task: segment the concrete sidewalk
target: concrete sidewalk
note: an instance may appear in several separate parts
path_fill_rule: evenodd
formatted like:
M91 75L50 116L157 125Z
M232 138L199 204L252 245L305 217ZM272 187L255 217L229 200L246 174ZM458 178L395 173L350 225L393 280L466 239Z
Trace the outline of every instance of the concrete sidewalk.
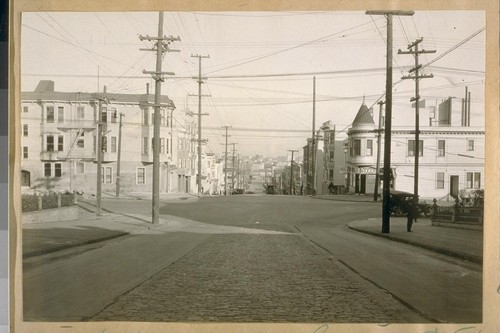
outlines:
M26 258L62 250L83 245L95 243L123 236L137 231L146 230L151 227L151 223L144 216L103 212L102 216L96 216L96 214L80 209L80 219L55 222L35 223L22 225L22 238L23 258Z
M391 217L390 222L390 233L382 233L382 218L376 218L351 222L347 225L350 229L376 236L420 247L439 253L481 264L483 259L483 231L452 228L447 227L433 226L429 218L419 218L417 223L413 223L412 232L407 232L406 227L406 217Z

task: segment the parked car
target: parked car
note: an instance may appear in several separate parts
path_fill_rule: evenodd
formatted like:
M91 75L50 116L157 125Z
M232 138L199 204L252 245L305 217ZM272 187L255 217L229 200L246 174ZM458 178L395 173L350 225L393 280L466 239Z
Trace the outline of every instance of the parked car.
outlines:
M409 205L414 199L414 194L407 192L394 190L390 190L390 207L391 213L397 216L404 216L407 214ZM432 213L432 209L430 205L424 201L422 202L418 202L418 216L422 215L422 214L426 217L430 217Z
M265 194L275 194L275 189L274 185L267 185L266 188L265 192L267 193Z

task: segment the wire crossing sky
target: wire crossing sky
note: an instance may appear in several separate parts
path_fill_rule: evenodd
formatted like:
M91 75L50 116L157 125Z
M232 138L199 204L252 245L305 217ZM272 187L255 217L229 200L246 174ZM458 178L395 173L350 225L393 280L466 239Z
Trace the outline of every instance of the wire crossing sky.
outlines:
M165 80L162 89L175 103L178 110L197 111L197 99L188 95L197 92L197 64L191 54L207 54L211 56L204 62L202 75L208 78L202 90L211 96L203 99L203 109L210 114L203 119L203 127L211 128L203 134L209 141L208 150L220 154L223 141L221 125L239 129L231 134L240 154L286 155L288 149L299 149L304 146L312 128L312 77L316 75L316 128L330 119L336 126L339 139L345 138L347 130L363 101L370 107L384 96L385 85L386 21L383 17L367 15L363 12L165 12L164 34L182 38L172 46L181 52L166 53L163 60L163 70L174 72L174 76ZM32 91L40 80L54 80L56 91L81 92L101 92L105 84L109 93L145 93L147 83L153 86L151 78L141 72L155 67L154 53L139 51L153 45L139 40L138 35L155 35L158 28L158 12L26 12L22 17L21 75L22 91ZM397 17L393 25L394 51L403 50L416 39L423 38L421 45L427 49L436 49L436 54L422 56L423 72L435 75L421 84L421 98L434 101L463 96L466 85L472 95L472 114L484 114L485 46L485 13L481 11L416 11L413 17ZM414 65L411 57L394 55L393 113L410 117L414 82L398 80Z

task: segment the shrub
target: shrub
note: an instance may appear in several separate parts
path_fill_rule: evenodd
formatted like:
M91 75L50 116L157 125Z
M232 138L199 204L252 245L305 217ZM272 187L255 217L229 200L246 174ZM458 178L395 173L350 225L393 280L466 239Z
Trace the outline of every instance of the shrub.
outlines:
M58 206L58 195L55 193L51 193L53 194L48 194L43 196L42 199L42 209L46 209L57 208Z
M38 209L38 196L34 195L25 194L21 196L22 202L22 212L28 212L37 211Z
M71 206L74 204L74 200L75 194L71 193L63 193L65 194L61 194L61 207Z

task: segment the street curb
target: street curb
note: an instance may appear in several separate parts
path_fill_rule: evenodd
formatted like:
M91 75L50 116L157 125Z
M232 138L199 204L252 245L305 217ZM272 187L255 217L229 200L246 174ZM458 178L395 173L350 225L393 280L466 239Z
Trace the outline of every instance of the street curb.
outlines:
M345 225L352 230L370 235L388 239L390 240L399 242L418 247L435 252L465 260L479 264L483 264L483 258L458 252L420 243L409 240L402 239L391 236L387 234L378 233L365 230L355 227L353 227L348 224Z
M127 235L131 234L127 232L117 232L116 234L104 237L78 242L71 243L47 249L44 249L27 253L23 253L23 259L24 259L41 255L55 252L71 248L97 243L113 239Z
M314 199L333 201L342 202L355 202L360 203L358 202L369 203L381 203L381 201L365 200L344 199L332 198L326 198L314 196L309 196Z

